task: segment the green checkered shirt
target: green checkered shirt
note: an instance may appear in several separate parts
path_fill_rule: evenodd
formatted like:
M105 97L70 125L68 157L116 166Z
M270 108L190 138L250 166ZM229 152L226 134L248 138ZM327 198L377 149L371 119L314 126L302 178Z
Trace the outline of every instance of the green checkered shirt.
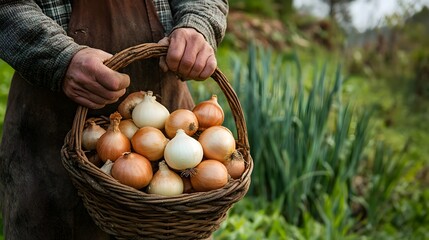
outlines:
M77 44L65 33L71 13L71 0L0 0L0 58L7 62L29 82L39 87L49 88L53 91L60 91L62 87L62 82L69 63L75 53L85 47ZM228 11L228 0L153 0L160 20L167 34L174 29L182 27L192 27L201 33L215 50L222 39L226 29L226 18Z

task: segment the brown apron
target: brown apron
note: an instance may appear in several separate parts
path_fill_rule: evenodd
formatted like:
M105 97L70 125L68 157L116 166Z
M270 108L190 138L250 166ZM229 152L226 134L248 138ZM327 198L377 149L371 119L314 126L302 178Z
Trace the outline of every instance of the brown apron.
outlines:
M60 150L66 134L70 130L77 105L71 101L62 93L55 93L43 88L32 86L16 72L11 83L0 151L0 170L2 206L5 239L13 240L40 239L48 240L89 239L93 240L110 238L95 225L83 206L61 162ZM145 42L156 42L163 37L163 30L151 0L127 1L103 0L74 0L72 17L70 21L69 34L80 44L102 49L113 54L125 48ZM157 58L133 63L122 71L130 75L132 83L126 94L139 90L151 90L158 94L162 103L171 111L178 108L193 108L193 103L185 82L180 81L173 73L163 73L159 70ZM90 111L89 115L107 115L116 109L119 102L96 111Z

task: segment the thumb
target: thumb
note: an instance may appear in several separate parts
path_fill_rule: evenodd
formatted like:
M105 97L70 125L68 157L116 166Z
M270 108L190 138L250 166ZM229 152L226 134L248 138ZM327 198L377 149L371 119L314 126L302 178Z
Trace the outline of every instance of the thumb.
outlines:
M167 72L169 69L168 70L168 65L167 65L165 56L161 56L159 62L159 66L163 72ZM165 37L163 38L157 43L163 46L168 46L170 43L170 39L167 37Z
M157 44L164 46L168 46L170 44L170 40L169 37L165 37L163 38L157 42L159 43Z

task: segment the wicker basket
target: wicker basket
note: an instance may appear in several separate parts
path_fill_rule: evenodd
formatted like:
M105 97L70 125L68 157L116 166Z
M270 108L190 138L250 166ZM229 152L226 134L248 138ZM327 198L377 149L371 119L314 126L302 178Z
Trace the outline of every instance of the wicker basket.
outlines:
M246 162L246 170L240 179L231 179L225 187L213 191L184 194L172 197L167 197L149 194L121 184L113 178L103 172L89 161L81 147L82 133L86 119L88 109L80 106L77 110L71 131L67 135L61 151L63 163L79 193L90 215L98 226L104 231L120 239L204 239L210 237L226 217L228 211L232 205L244 197L249 188L253 162L249 152L249 148L246 125L240 103L234 91L226 78L218 68L211 77L216 81L226 97L234 117L237 131L237 147L243 155ZM120 51L104 64L114 70L118 70L137 60L165 56L167 47L156 44L142 44Z

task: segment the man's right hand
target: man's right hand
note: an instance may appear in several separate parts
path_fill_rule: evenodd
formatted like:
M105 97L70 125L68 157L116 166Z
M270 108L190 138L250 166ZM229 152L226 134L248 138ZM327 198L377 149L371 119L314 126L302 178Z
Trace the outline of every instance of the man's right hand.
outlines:
M72 59L66 73L63 85L63 91L70 99L83 106L93 109L98 109L103 107L108 104L116 102L121 96L125 94L126 90L130 83L130 79L128 75L114 71L104 65L103 62L113 56L112 55L99 49L90 48L86 48L77 52Z

